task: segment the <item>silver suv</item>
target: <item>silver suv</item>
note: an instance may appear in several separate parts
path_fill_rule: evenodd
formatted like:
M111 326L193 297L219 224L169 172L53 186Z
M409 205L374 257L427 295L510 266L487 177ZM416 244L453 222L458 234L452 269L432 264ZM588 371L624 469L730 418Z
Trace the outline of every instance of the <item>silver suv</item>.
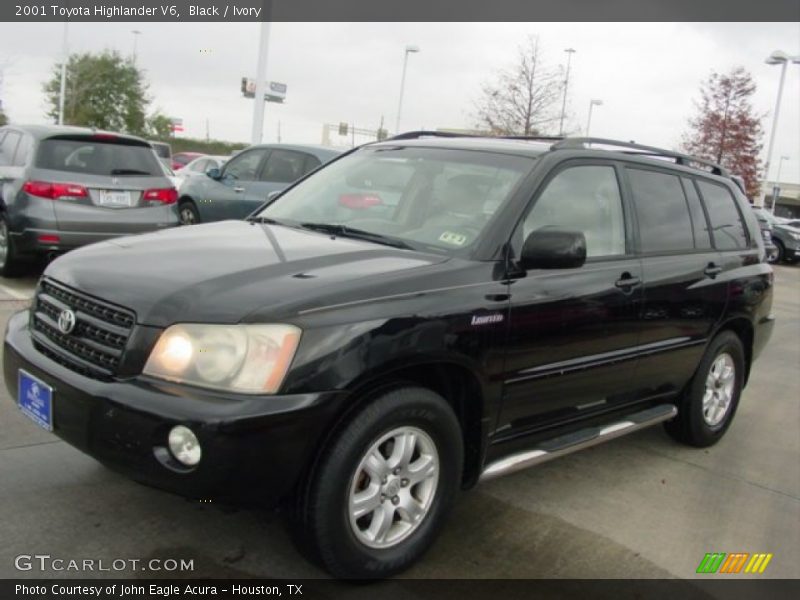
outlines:
M81 128L48 126L11 126L0 128L0 276L13 275L22 260L40 255L54 255L87 244L119 236L156 230L178 225L177 193L152 147L147 141L136 137Z

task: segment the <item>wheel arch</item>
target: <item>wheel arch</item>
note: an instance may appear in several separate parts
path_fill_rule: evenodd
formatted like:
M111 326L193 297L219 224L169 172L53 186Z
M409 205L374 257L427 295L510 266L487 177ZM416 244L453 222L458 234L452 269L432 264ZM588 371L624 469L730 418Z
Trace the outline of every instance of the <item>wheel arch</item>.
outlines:
M338 418L318 447L313 461L312 470L330 442L346 423L361 409L387 392L400 387L417 386L431 390L443 397L452 408L460 424L464 451L462 488L472 487L478 481L485 451L486 434L490 420L485 414L485 396L481 382L477 375L463 364L441 360L390 367L368 374L351 382L347 389L352 400Z
M730 331L737 335L743 346L745 354L745 366L744 383L747 384L749 377L753 360L754 327L750 319L743 316L737 316L724 321L719 327L717 331L717 335L723 331Z

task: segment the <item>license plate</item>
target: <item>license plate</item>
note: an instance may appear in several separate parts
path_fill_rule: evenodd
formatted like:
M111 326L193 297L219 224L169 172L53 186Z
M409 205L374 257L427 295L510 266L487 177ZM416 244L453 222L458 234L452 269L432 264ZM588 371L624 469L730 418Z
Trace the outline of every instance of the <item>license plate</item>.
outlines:
M99 196L99 205L115 208L128 207L132 207L132 196L130 192L104 191L100 191Z
M18 372L18 405L23 413L40 426L49 431L53 430L52 408L53 388L21 369Z

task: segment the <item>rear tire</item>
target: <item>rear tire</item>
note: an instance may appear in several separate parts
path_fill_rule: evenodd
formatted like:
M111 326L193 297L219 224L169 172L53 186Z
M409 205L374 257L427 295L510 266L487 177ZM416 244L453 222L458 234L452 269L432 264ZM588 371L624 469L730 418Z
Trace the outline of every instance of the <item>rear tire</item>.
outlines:
M362 579L383 578L402 571L418 560L435 539L460 487L463 458L462 436L459 423L452 409L443 398L430 390L416 387L403 387L383 394L354 415L323 452L304 489L298 494L293 526L295 538L304 553L336 577Z
M192 225L200 223L201 221L199 213L193 201L189 200L184 200L180 202L178 209L180 225Z
M697 370L678 405L679 412L677 418L665 423L665 429L673 438L685 444L697 447L706 447L716 444L723 436L732 422L737 408L744 382L745 364L745 355L743 346L738 336L730 331L723 331L712 340Z
M7 277L13 277L18 275L20 271L20 267L12 236L10 234L7 214L4 210L0 210L0 276Z
M773 240L773 242L776 247L775 257L771 264L779 264L784 262L786 253L785 248L782 242L778 240Z

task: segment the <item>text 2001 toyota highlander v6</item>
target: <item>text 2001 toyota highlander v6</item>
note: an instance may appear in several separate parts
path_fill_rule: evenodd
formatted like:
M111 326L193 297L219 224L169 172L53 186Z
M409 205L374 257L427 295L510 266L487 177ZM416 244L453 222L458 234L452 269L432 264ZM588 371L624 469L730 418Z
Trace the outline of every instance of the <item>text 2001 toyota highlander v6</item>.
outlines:
M292 500L296 538L309 555L339 577L383 577L411 565L433 541L459 489L662 421L672 437L697 447L715 444L730 426L749 372L771 331L772 276L755 219L739 189L721 167L658 149L603 140L524 141L408 135L354 150L293 185L249 219L189 227L93 245L55 260L43 274L32 308L11 318L5 338L4 371L11 392L25 414L78 448L138 480L190 496ZM634 153L660 154L672 163Z

